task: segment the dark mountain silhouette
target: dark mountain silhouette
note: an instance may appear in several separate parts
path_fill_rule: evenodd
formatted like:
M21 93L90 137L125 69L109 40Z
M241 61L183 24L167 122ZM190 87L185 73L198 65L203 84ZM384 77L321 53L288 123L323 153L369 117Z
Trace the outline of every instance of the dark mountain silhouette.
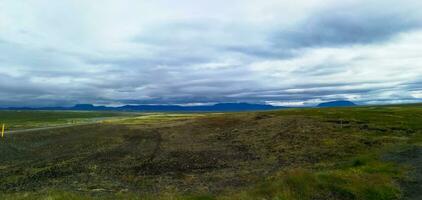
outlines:
M350 101L332 101L330 102L321 103L316 107L345 107L356 106L356 104Z
M23 107L17 107L5 108L11 110L68 110L91 111L128 111L151 112L210 112L214 111L221 112L227 112L246 111L250 111L269 110L286 108L286 107L266 105L262 104L236 103L219 103L214 105L196 106L190 106L168 105L126 105L118 107L96 106L89 104L78 104L74 106L70 107L43 107L39 108Z

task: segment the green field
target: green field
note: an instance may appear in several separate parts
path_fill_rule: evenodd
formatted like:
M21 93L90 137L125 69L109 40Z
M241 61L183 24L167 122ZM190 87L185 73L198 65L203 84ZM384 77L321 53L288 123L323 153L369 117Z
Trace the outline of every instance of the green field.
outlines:
M124 118L105 120L98 123L8 135L0 141L0 199L185 199L189 200L236 199L242 200L345 199L422 199L422 104L415 105L316 109L295 109L261 112L214 114L155 114L151 115L85 112L1 112L0 121L6 121L11 127L39 127L45 124L58 124L76 119L91 119L124 115Z
M122 117L130 114L129 113L107 112L93 112L71 111L0 111L0 124L6 124L7 130L14 130L31 128L42 127L67 124L72 123L79 123L92 121L94 119L99 119L115 117Z

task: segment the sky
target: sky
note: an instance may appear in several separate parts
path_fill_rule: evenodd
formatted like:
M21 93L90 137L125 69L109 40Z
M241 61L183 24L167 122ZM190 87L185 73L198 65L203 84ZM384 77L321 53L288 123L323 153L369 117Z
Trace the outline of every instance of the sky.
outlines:
M81 103L89 103L99 105L154 104L200 105L222 102L238 102L259 103L284 106L311 106L322 102L336 100L349 100L359 104L381 104L422 102L422 0L261 0L153 0L59 0L0 0L0 107L17 106L66 106Z

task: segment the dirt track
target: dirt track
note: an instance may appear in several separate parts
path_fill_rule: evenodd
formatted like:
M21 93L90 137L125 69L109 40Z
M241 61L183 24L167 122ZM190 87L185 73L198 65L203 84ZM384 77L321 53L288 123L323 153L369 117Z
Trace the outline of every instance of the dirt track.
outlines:
M422 191L422 147L418 146L414 146L407 149L402 150L398 152L392 153L386 156L386 159L393 161L398 163L405 164L411 167L411 173L409 177L411 177L409 180L401 181L400 185L402 186L404 193L404 199L415 200L422 199L422 193L419 191Z
M77 124L65 125L55 126L45 127L35 128L19 130L9 131L5 131L5 134L13 134L26 133L30 132L39 131L55 129L65 128L77 126L93 124L99 123L101 122L91 122L89 123L83 123Z
M54 129L67 128L76 126L89 125L93 124L102 123L104 120L119 119L115 117L101 117L99 118L94 118L90 120L92 121L87 122L83 122L79 123L69 124L53 126L43 127L26 129L18 130L5 131L5 135L10 134L15 134L32 132L39 131L50 130Z

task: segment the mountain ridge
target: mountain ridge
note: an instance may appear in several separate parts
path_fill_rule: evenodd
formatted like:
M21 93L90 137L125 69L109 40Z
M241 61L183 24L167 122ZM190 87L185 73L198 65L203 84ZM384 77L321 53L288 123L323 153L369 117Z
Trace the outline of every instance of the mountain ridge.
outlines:
M9 110L60 110L99 111L126 111L161 112L196 112L227 111L225 112L233 111L231 112L240 111L249 111L270 110L288 108L281 106L275 106L263 104L237 103L219 103L212 105L192 106L170 105L125 105L117 107L97 106L90 104L77 104L71 107L41 107L37 108L29 107L16 107L2 108Z
M279 109L294 108L292 107L280 106L276 106L265 104L241 103L219 103L211 105L188 106L174 105L150 105L146 104L132 105L124 105L116 107L102 106L98 106L91 104L77 104L73 106L67 107L63 106L47 107L16 107L0 108L0 110L58 110L81 111L127 111L150 112L227 112L250 111L256 111L275 110ZM314 107L338 107L357 106L353 102L347 101L331 101L329 102L321 103Z

